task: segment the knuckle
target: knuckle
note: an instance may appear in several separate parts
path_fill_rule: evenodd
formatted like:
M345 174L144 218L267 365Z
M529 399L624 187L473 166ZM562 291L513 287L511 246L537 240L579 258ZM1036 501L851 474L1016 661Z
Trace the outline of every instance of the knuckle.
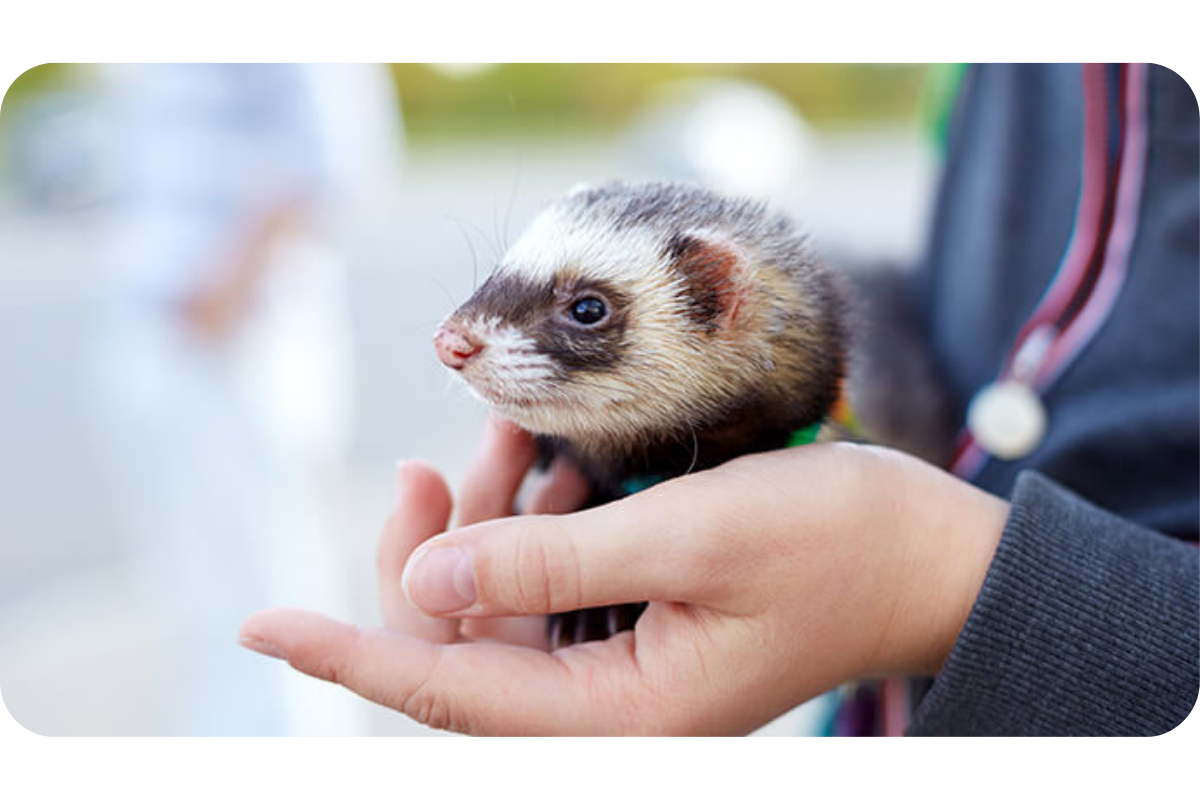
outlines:
M577 556L565 532L552 527L534 532L526 532L518 536L511 553L509 592L509 604L520 613L539 614L562 608L578 595L579 568Z
M464 733L472 733L474 727L470 715L466 714L445 682L437 679L442 657L439 650L439 655L433 660L423 678L393 706L403 714L423 725L439 730L449 730Z
M400 712L421 724L437 730L450 730L455 729L455 718L453 706L445 696L430 691L427 686L422 686L410 693L400 707Z

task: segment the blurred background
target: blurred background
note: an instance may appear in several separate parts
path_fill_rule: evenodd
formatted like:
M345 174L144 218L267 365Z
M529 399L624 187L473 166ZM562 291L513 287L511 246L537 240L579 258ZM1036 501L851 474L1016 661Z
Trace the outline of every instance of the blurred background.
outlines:
M271 605L299 605L368 624L378 622L373 545L390 504L396 459L427 458L456 480L473 450L483 411L435 360L430 341L436 323L466 297L537 208L581 181L670 177L770 199L802 220L818 247L835 263L905 265L918 256L938 163L942 90L954 71L917 65L405 65L41 66L19 76L0 106L0 691L10 713L30 731L55 735L420 734L425 728L235 646L237 624L252 611ZM786 715L762 733L804 733L820 709Z

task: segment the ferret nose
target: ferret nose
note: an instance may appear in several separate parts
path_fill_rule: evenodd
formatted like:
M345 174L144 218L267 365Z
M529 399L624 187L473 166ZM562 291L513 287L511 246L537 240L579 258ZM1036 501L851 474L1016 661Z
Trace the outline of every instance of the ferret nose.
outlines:
M436 333L434 339L434 345L441 362L452 369L462 369L470 358L482 350L484 346L471 338L463 331L443 325Z

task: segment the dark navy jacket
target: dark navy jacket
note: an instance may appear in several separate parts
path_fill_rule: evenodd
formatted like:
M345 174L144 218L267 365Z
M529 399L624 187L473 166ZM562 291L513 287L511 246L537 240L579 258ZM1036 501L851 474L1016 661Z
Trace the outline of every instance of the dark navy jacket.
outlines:
M1015 462L987 461L973 481L1012 501L1012 514L979 597L951 656L915 712L910 734L1157 734L1174 728L1195 706L1200 670L1200 558L1196 545L1200 511L1200 129L1196 97L1184 81L1168 69L1152 67L1147 75L1148 143L1139 217L1126 283L1103 326L1043 397L1050 417L1047 436L1029 456ZM1078 65L976 66L967 73L951 125L950 146L928 251L915 294L938 367L948 386L952 407L961 419L974 392L994 379L1017 334L1053 278L1071 234L1081 181L1083 83Z

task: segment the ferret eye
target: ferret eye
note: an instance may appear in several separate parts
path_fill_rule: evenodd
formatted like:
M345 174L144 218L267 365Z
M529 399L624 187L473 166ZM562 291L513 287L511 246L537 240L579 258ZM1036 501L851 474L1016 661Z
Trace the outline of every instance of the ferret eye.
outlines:
M569 313L574 321L583 325L593 325L603 320L607 314L606 305L600 300L593 297L578 299L571 307Z

